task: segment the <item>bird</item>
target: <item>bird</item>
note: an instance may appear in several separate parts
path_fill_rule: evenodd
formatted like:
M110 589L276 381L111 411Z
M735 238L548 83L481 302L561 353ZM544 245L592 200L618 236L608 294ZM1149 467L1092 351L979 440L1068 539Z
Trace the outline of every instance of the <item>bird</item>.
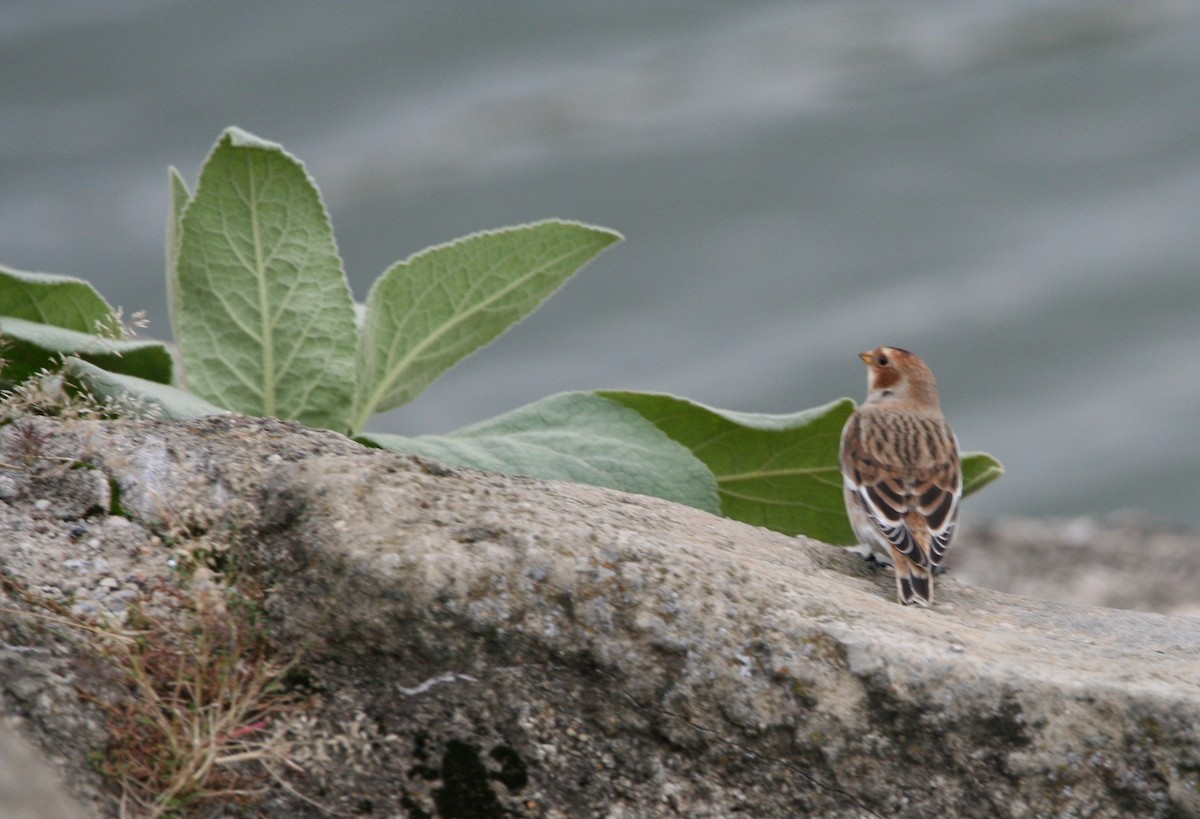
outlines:
M962 476L957 439L941 410L938 389L932 371L920 357L900 347L880 346L859 356L868 367L868 393L865 401L849 416L841 434L840 459L846 509L855 534L866 551L858 554L894 565L898 602L929 607L933 604L933 575L942 564L956 526L962 490Z

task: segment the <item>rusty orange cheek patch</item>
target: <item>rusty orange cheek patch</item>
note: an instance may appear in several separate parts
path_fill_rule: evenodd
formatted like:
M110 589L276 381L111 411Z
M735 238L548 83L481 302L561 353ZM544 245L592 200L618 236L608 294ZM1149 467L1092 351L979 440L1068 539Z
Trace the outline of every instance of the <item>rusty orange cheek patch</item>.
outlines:
M896 385L900 379L899 373L893 368L872 369L872 380L874 389L888 389Z

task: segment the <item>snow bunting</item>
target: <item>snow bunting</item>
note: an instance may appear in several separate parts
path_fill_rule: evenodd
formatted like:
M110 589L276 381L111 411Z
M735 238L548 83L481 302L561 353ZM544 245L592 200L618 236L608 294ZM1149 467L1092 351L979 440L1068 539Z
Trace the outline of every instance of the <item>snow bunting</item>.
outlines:
M865 402L854 411L842 431L840 460L848 515L859 541L873 553L887 559L894 565L899 603L933 604L933 574L942 562L954 531L962 488L961 466L956 438L941 411L937 387L931 370L917 355L899 348L883 346L859 355L868 367L868 394Z

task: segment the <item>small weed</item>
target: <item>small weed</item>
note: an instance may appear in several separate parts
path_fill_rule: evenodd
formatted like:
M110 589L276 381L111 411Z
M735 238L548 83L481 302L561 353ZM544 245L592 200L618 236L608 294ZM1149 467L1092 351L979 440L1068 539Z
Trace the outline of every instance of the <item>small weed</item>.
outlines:
M65 379L61 373L50 369L42 369L23 381L0 394L0 424L5 424L30 416L58 415L72 403L72 398L65 389Z
M132 339L138 337L138 331L150 326L145 309L134 312L126 321L124 314L124 309L119 306L110 315L94 321L94 330L97 337L119 341Z
M97 702L108 716L109 744L100 771L123 788L123 806L145 816L185 815L194 806L214 801L245 803L262 796L268 770L261 763L286 761L286 744L281 741L279 718L300 705L281 683L295 660L280 662L265 636L255 607L232 591L211 585L191 597L175 592L182 618L155 618L139 608L132 609L126 627L136 639L110 642L105 657L124 677L125 695L113 702Z
M44 449L46 442L46 438L43 432L31 421L22 421L13 425L13 432L9 438L5 447L5 453L6 458L3 466L11 469L30 470L44 458Z
M135 604L120 627L82 617L0 573L5 593L36 609L32 616L82 649L104 684L80 689L80 695L104 713L108 736L107 747L88 756L93 767L120 790L121 817L183 817L197 814L206 804L253 804L265 795L273 764L291 765L286 734L291 719L304 704L286 683L298 657L283 658L268 639L254 588L247 593L225 585L209 572L200 572L186 590L165 584L154 589L155 610Z
M61 372L61 362L52 367L42 369L10 388L0 392L0 427L32 416L50 416L68 419L102 419L133 418L155 419L161 415L159 408L143 397L128 395L100 399L86 391L78 389L76 384ZM0 371L0 384L4 383Z

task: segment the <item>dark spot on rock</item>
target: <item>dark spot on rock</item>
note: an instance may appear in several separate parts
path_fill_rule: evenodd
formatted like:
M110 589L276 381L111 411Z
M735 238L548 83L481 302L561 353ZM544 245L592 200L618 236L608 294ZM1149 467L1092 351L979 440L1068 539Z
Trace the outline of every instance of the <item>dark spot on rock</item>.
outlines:
M415 763L410 769L410 775L431 781L439 778L441 772L436 768L428 765L429 754L427 749L428 735L425 731L418 731L414 737L413 758Z
M1021 707L1014 697L1006 694L994 714L981 720L981 727L985 733L1005 743L1013 748L1023 749L1028 747L1033 743L1027 732Z
M318 676L311 670L294 664L283 676L282 683L288 690L307 695L315 695L326 691L326 687Z
M494 778L503 783L510 792L516 792L528 785L528 774L526 766L514 749L505 745L501 745L494 748L489 754L500 766L500 773L494 774Z
M400 801L401 806L406 811L405 815L411 819L432 819L431 815L420 805L412 799L409 795L405 794Z
M501 537L505 532L497 528L481 526L469 526L455 531L452 536L454 540L467 544L471 544L482 541L494 541Z
M417 456L410 456L413 460L426 474L436 477L451 477L457 475L456 471L440 463Z
M501 819L504 811L488 780L488 773L475 746L459 740L452 740L447 743L441 771L442 787L435 790L433 796L440 815L444 819Z

